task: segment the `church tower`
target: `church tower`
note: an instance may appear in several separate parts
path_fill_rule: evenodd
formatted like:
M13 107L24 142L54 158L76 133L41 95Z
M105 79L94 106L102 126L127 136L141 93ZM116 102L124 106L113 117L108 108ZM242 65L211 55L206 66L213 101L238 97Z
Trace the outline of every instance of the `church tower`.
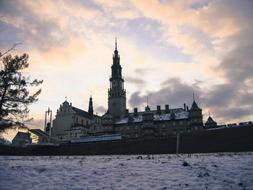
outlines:
M120 57L117 48L117 39L115 39L115 48L113 56L113 63L111 67L110 87L108 91L108 111L111 116L112 114L113 119L115 119L119 118L125 114L126 106L126 92L124 88L124 80L122 77L122 68L120 64Z

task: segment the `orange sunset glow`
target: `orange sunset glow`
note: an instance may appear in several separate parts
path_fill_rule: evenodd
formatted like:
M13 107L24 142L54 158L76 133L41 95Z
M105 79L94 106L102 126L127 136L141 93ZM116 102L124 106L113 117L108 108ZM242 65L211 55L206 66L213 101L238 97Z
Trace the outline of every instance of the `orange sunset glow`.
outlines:
M45 111L50 107L55 115L58 108L65 98L75 106L87 111L89 98L92 94L94 106L94 111L101 116L107 111L107 98L108 94L110 70L116 37L117 37L119 54L127 93L127 107L131 112L135 106L143 111L148 95L151 108L162 105L168 104L172 107L182 107L184 103L190 105L192 101L192 93L203 110L203 120L207 119L209 112L218 123L236 122L252 120L253 116L253 36L253 1L249 0L134 0L127 1L101 0L75 0L71 1L63 0L0 0L0 48L1 52L8 50L14 43L21 43L10 53L15 54L29 53L29 67L26 71L34 78L44 80L38 102L30 106L30 116L35 119L28 125L32 128L43 128Z

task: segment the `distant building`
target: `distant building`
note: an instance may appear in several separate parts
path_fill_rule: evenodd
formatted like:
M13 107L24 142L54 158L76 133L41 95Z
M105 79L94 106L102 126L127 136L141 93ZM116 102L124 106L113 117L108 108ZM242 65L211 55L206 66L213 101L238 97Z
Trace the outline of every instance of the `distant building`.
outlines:
M12 141L12 144L15 146L24 146L31 143L31 141L30 134L28 132L24 132L19 131L16 135Z
M147 138L164 137L178 133L189 132L200 130L203 128L203 120L202 111L194 100L190 110L188 108L185 104L183 108L170 109L168 104L163 111L160 106L157 106L157 110L150 110L149 106L147 105L144 112L138 112L137 108L135 108L133 113L129 113L128 109L126 109L126 91L124 88L124 80L122 76L122 68L120 64L120 57L117 48L117 42L115 42L115 48L113 56L113 63L111 67L110 87L108 91L108 110L102 117L103 127L106 133L116 133L121 134L123 138Z
M30 129L29 132L31 140L31 143L34 144L38 144L49 143L50 141L49 139L49 135L40 129Z
M90 97L89 103L89 107L88 112L85 111L75 107L70 103L67 100L63 102L63 103L57 111L55 119L53 121L52 135L51 135L53 139L60 141L68 141L72 139L79 138L82 136L86 136L90 134L90 133L93 134L97 132L100 132L101 124L101 117L93 114L93 106L92 97Z
M205 124L205 128L214 128L219 127L217 125L217 121L216 123L210 115L209 116Z
M165 105L165 109L161 109L161 106L158 105L156 110L151 110L147 104L145 111L138 112L138 108L134 108L134 112L130 113L126 106L126 91L124 88L124 79L122 73L122 68L120 64L120 58L117 46L117 41L115 41L115 48L113 56L113 63L111 67L110 86L108 90L108 111L101 117L93 114L93 105L92 98L90 98L88 112L82 110L72 106L72 104L66 101L63 103L57 111L56 117L53 122L52 137L62 141L68 141L73 139L77 139L81 137L108 134L120 134L124 138L161 138L176 134L197 131L203 129L203 120L202 109L197 104L194 98L190 110L186 104L181 108L169 108L169 105Z

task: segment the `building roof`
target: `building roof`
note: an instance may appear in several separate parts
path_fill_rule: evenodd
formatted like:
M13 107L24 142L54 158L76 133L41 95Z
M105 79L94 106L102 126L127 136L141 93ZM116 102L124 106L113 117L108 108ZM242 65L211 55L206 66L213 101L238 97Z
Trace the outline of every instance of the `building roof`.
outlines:
M77 113L75 114L79 115L83 117L89 118L92 116L87 112L78 108L72 106L72 109Z
M30 129L29 131L39 136L49 137L49 135L40 129Z
M196 102L195 101L194 99L191 109L192 110L196 110L194 111L198 110L201 110L198 106Z
M188 112L181 108L176 108L178 109L172 109L168 110L171 112L167 113L166 114L165 110L161 110L161 114L158 114L156 110L152 110L148 112L151 113L152 113L154 117L153 121L168 121L173 119L171 117L173 112L175 114L175 118L176 120L183 119L187 119L188 117ZM129 113L129 116L121 119L116 122L115 123L115 124L119 124L134 123L143 122L143 114L145 114L145 112L138 112L137 114L133 113Z
M15 142L15 141L26 140L30 140L30 136L29 133L24 132L20 132L20 130L16 135L12 141Z
M206 124L216 124L216 123L210 115L207 120Z

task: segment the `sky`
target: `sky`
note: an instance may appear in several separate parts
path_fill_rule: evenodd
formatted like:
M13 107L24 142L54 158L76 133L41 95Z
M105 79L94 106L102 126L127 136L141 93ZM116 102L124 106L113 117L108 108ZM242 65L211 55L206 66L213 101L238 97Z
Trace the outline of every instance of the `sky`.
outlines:
M205 122L209 113L219 124L253 120L253 10L253 0L134 0L123 1L105 0L72 0L0 0L0 51L4 52L16 43L20 43L11 54L17 54L28 53L30 66L24 72L35 78L44 80L39 101L30 106L30 116L34 118L33 122L28 125L32 128L43 128L44 113L50 107L55 115L56 111L66 98L74 106L87 111L89 98L92 94L95 112L101 115L107 110L107 95L108 91L115 37L117 36L119 50L127 94L127 106L130 111L135 107L143 111L146 104L147 95L149 99L149 104L154 110L158 104L163 108L165 104L169 104L171 108L183 107L184 102L191 107L194 92L196 101L203 110L203 118Z

